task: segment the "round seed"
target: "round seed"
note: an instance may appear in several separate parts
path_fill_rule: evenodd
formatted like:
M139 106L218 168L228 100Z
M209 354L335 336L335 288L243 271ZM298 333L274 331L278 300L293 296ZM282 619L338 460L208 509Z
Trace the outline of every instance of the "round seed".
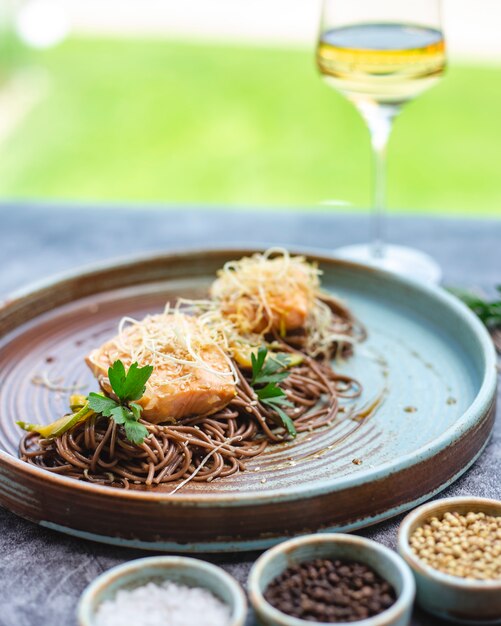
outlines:
M444 513L441 518L434 516L414 531L409 540L412 552L429 566L455 576L482 580L501 579L501 516L494 516L479 512L470 511L463 515L453 511Z

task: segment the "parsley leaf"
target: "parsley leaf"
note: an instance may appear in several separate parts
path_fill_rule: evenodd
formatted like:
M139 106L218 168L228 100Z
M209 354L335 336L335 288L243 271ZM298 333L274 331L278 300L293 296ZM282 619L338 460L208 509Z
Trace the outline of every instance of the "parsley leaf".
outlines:
M283 400L278 403L283 404L286 399L286 395L284 391L279 387L273 383L268 383L264 388L256 390L256 394L261 401L265 401L278 402L279 397ZM287 399L288 406L294 406L288 400Z
M129 406L135 418L138 420L140 419L142 411L142 407L139 405L135 403L130 403Z
M125 378L126 380L125 366L121 360L117 360L109 367L108 372L108 377L113 391L120 400L122 400L124 396Z
M116 360L108 371L108 375L111 386L115 394L119 399L121 403L140 399L144 393L146 383L153 371L153 366L149 366L139 367L137 362L133 363L126 374L124 364L120 360Z
M295 437L297 433L293 420L289 417L281 407L293 407L294 405L288 400L284 391L277 386L270 383L262 389L256 390L256 393L260 401L275 411L278 415L280 419L280 425L283 425L291 436Z
M490 329L501 326L501 298L491 301L487 301L477 294L460 289L452 288L448 290L464 302L480 319ZM497 291L501 294L501 285L497 287Z
M145 390L145 385L153 370L152 366L139 367L137 362L132 364L127 372L122 361L116 360L108 370L108 375L112 389L119 400L118 402L102 394L90 393L87 399L89 407L94 411L106 417L110 417L118 424L124 426L126 437L136 445L142 443L149 433L146 427L139 423L142 412L142 407L133 401L141 398Z
M125 424L130 417L131 411L126 407L122 406L118 406L112 410L110 415L114 420L118 424ZM135 419L133 415L131 416Z
M291 437L297 437L297 431L293 421L279 406L273 404L273 408L276 412L280 418L283 426L284 426Z
M260 347L257 356L252 352L251 353L252 375L251 385L255 385L260 374L266 358L268 351L265 347Z
M288 376L288 372L282 371L290 365L291 361L291 357L284 353L269 353L265 347L259 348L257 357L251 352L252 374L251 385L260 384L281 382Z
M91 409L97 413L101 413L103 416L110 417L112 413L112 410L118 407L118 403L114 400L102 394L91 392L87 397L87 401L88 405Z
M146 427L139 423L142 412L142 407L133 401L141 398L145 389L145 385L153 370L152 366L139 367L137 363L133 363L127 373L122 362L118 360L107 370L111 386L118 400L108 397L103 394L91 392L86 398L84 396L74 397L72 409L73 413L65 416L48 425L28 424L24 422L16 422L20 427L28 431L38 432L42 436L46 438L57 437L96 414L113 419L116 423L124 426L126 437L133 443L137 445L142 443L149 433Z
M117 424L124 425L127 438L132 442L136 444L142 443L149 433L146 427L138 422L138 421L141 416L141 407L134 403L134 409L123 406L118 406L112 410L111 415Z
M125 432L128 439L132 442L137 445L143 443L144 439L149 435L148 431L144 425L139 423L134 419L132 419L125 422Z
M252 373L251 384L260 402L264 404L274 411L277 417L277 423L285 428L292 437L296 437L297 433L293 420L289 417L281 407L291 407L295 406L287 399L286 393L277 385L288 377L289 372L283 370L291 364L291 357L284 353L269 353L266 347L259 348L257 356L251 353ZM264 387L256 388L256 385L264 385Z

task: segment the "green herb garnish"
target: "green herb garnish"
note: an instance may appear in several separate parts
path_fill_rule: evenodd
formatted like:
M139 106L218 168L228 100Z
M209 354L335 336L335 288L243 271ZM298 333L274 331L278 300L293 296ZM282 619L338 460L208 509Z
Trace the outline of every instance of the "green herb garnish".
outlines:
M140 399L144 393L146 383L153 370L152 366L139 367L137 363L133 363L127 373L122 362L118 359L108 370L108 375L113 392L117 400L98 393L91 392L87 397L81 396L72 396L70 403L73 413L65 416L48 425L29 424L21 421L15 422L23 429L32 432L37 432L44 438L53 438L61 435L80 423L97 414L114 419L116 423L124 426L126 437L136 445L142 443L148 435L148 431L144 425L138 422L141 417L142 407L134 401Z
M148 431L145 426L139 423L142 409L134 400L139 400L144 393L146 383L153 370L152 366L139 367L137 363L133 363L127 373L122 362L118 359L108 370L108 376L112 390L118 400L117 401L102 394L90 393L87 399L88 405L94 412L99 413L106 417L111 417L118 424L123 425L128 439L135 444L141 444L148 435Z
M291 407L295 406L287 399L286 393L277 385L287 378L290 373L285 369L290 366L292 360L290 356L284 353L276 353L268 352L267 348L261 347L258 351L257 356L253 353L251 354L252 372L251 384L260 402L266 405L276 413L279 419L279 424L284 427L292 437L296 437L297 433L293 420L286 414L282 407Z
M479 318L487 327L491 329L496 327L501 326L501 299L491 301L487 301L477 294L465 290L453 288L448 290L464 302ZM501 296L501 285L496 288L498 292Z

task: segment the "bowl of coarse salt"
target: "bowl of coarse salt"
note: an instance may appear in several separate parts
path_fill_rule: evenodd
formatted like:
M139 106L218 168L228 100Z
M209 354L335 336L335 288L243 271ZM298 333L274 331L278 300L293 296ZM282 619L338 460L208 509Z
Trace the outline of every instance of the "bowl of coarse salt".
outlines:
M244 626L247 610L247 603L242 588L236 580L219 567L194 558L161 556L134 560L106 571L91 583L82 594L77 609L78 626L122 626L127 623L136 626L191 626L198 623L207 626Z

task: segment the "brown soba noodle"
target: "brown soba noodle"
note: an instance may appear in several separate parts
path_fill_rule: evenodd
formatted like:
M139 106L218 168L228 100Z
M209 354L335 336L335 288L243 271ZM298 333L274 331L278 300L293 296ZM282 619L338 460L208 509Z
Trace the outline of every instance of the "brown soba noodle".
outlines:
M113 419L96 414L59 435L44 439L36 430L25 434L20 443L19 454L24 461L48 471L81 480L124 488L140 485L147 487L174 482L172 494L190 481L208 482L231 475L245 468L245 461L262 453L269 444L289 441L291 437L280 411L293 421L297 434L336 424L341 419L358 417L354 401L362 392L361 384L353 378L336 373L331 364L331 358L351 356L354 341L363 340L365 333L344 303L319 291L318 270L302 257L291 258L285 250L279 259L270 259L270 252L228 264L218 273L219 277L212 289L208 320L215 313L227 315L233 330L242 322L239 338L254 337L254 345L266 345L271 350L292 354L286 376L279 379L282 400L287 399L277 411L270 402L263 402L253 387L249 363L239 363L238 355L228 356L234 370L233 392L237 393L223 408L212 414L180 417L175 423L156 424L143 418L139 420L149 433L140 443L131 443L123 427ZM311 307L305 323L284 330L279 324L281 308L274 303L279 296L291 302L299 299L298 312L304 303ZM270 298L262 297L262 287L269 280L275 290ZM243 305L240 310L235 304L235 289ZM241 318L241 310L246 311L248 318Z
M141 419L151 435L141 444L136 446L127 440L121 427L113 420L101 417L94 417L57 438L44 439L34 432L26 433L20 444L20 459L52 472L97 483L127 488L132 484L155 485L186 479L209 482L216 478L225 477L245 468L245 460L261 454L270 442L279 442L288 439L284 431L276 427L271 411L258 401L245 375L240 371L236 397L223 409L214 415L186 419L176 425L155 425ZM361 394L361 385L352 378L336 374L329 363L306 357L302 364L291 368L291 373L281 385L295 408L284 409L293 420L298 433L332 424L338 417L341 399L355 399Z

